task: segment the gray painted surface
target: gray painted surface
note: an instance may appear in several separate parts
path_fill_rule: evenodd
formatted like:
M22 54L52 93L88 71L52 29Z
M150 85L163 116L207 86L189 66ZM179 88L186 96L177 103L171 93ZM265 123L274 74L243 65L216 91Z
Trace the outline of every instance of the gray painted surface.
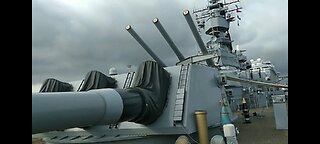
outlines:
M219 131L217 127L220 122L220 111L221 107L219 102L224 91L217 83L217 79L216 76L219 76L219 72L215 69L202 65L192 64L187 75L187 85L185 91L183 94L184 99L181 102L177 101L179 91L178 86L181 66L166 67L166 70L171 74L171 83L168 94L168 101L163 113L153 124L146 126L129 122L125 122L119 123L117 127L113 125L95 126L85 130L75 131L59 131L45 134L50 141L73 143L83 142L84 143L94 142L121 143L172 143L175 138L182 134L196 134L196 130L194 114L194 110L206 110L208 113L207 117L210 136L212 132ZM221 57L220 66L229 65L238 67L237 58L241 59L245 59L245 57L236 57L230 53L233 47L225 45L232 42L226 38L226 31L229 27L229 23L220 17L214 17L209 20L214 22L208 22L207 29L222 27L224 30L220 29L216 40L214 39L206 46L212 49L211 50L207 49L199 35L198 31L194 24L189 12L185 11L184 14L188 24L203 54L214 53ZM159 64L164 65L162 61L158 58L142 40L133 30L130 32L130 27L127 27L127 29L133 36ZM232 89L236 97L240 97L242 85L238 82L232 81L228 81L226 86ZM182 122L174 121L175 108L179 104L183 104ZM117 88L122 88L126 79L126 74L113 76L117 79L120 86ZM264 80L268 75L262 78L258 78L254 70L253 75L253 80ZM248 70L240 76L250 79ZM209 66L214 66L212 59L206 61ZM222 10L220 8L212 11L218 16L218 13ZM238 70L229 73L229 74L236 77ZM256 89L256 87L249 84L248 88ZM216 1L211 1L211 3L216 3ZM283 113L280 109L278 112Z
M185 99L183 109L183 117L181 122L174 122L174 115L177 96L179 78L180 76L181 65L169 67L164 68L170 73L171 78L171 82L168 94L168 101L163 113L155 122L147 126L130 122L125 122L119 123L117 127L107 125L90 127L85 130L79 129L75 131L71 129L64 131L58 131L41 134L48 138L55 138L51 140L47 139L50 142L85 142L93 141L97 142L115 141L114 143L128 143L129 141L135 143L147 143L153 140L166 137L169 141L168 142L174 142L175 138L183 134L192 134L196 135L196 122L194 112L197 110L205 110L208 112L207 117L208 127L210 128L209 132L211 136L220 132L219 126L220 122L220 113L221 107L219 102L221 99L221 90L218 86L218 80L216 74L218 74L217 70L203 65L193 64L188 69L186 86ZM118 80L126 75L122 75L113 76ZM158 140L163 143L166 143L167 139L163 140ZM84 139L89 136L88 140ZM173 139L169 140L171 136Z
M111 89L101 89L97 90L91 90L87 92L68 92L46 93L32 93L32 133L36 133L45 132L53 130L63 130L67 128L86 126L105 124L109 124L116 123L122 114L123 104L122 100L120 96L115 90Z
M276 129L288 129L288 118L287 109L285 101L285 96L283 95L277 95L272 97L273 99L273 106L275 118L276 125Z
M190 142L195 143L194 141L198 141L198 133L186 134L174 134L168 135L164 134L154 135L134 134L128 135L126 134L110 135L107 133L99 133L93 134L86 132L64 132L62 135L62 133L54 135L46 134L45 135L41 134L33 135L34 138L38 138L45 137L44 141L47 141L47 144L56 143L90 143L111 144L127 144L131 143L138 144L174 144L176 140L179 136L183 135L187 136ZM208 134L209 138L211 138L215 135L223 135L223 132L217 128L208 128Z
M194 116L194 112L197 110L207 110L207 118L208 126L217 126L220 122L220 114L221 106L219 102L221 99L221 91L218 85L218 80L216 76L218 72L216 69L205 66L199 65L191 65L187 83L185 107L185 111L183 117L183 125L185 126L188 133L192 133L196 131L196 122Z
M218 126L220 122L220 113L221 107L219 102L221 98L221 91L217 83L217 79L215 75L218 72L214 69L206 66L194 64L190 66L187 78L187 86L186 88L182 123L175 124L173 119L176 102L178 88L178 84L180 73L181 66L174 66L164 68L170 73L171 79L171 83L169 88L168 95L167 104L162 115L153 123L147 126L142 125L131 122L125 122L119 123L119 127L116 129L109 129L106 127L99 130L103 131L108 131L109 134L121 134L119 133L133 134L142 133L147 135L164 134L175 134L192 133L196 131L196 128L194 115L194 111L199 109L203 109L208 111L207 117L209 126Z
M228 29L229 29L229 22L227 22L225 18L219 17L214 17L210 18L206 23L205 28L207 30L213 27L222 27Z

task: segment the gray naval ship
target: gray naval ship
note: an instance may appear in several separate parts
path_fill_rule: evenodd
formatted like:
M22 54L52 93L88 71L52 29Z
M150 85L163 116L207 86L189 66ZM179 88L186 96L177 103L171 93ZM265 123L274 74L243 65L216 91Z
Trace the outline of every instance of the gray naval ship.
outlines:
M114 68L110 69L108 76L98 71L90 71L83 80L74 82L65 82L52 78L45 80L41 87L39 93L32 93L32 136L43 140L47 143L110 143L114 144L135 143L151 143L155 144L184 143L224 143L222 126L227 123L233 123L238 117L232 113L240 109L243 98L249 103L249 107L264 107L270 105L270 96L283 93L288 89L288 85L278 84L280 80L284 78L279 76L271 62L260 59L247 61L244 51L237 46L234 50L229 31L229 24L236 20L232 13L242 8L229 9L228 6L239 1L223 2L216 0L209 0L207 7L192 11L186 10L182 13L199 47L201 52L189 57L183 56L163 27L158 18L153 19L154 24L179 59L175 66L166 66L133 29L130 25L125 28L132 36L151 56L153 60L143 62L136 71L118 74ZM208 37L208 42L203 42L201 35ZM195 22L191 16L192 12L195 16Z

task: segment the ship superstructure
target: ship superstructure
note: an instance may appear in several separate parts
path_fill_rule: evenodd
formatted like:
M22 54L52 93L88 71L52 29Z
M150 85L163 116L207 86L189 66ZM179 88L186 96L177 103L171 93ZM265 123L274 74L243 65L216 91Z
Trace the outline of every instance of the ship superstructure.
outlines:
M269 90L275 91L283 87L287 89L287 85L276 84L279 78L271 62L259 60L249 62L244 54L245 50L241 50L237 45L234 50L229 29L230 22L236 21L231 12L240 11L241 7L231 9L227 7L240 1L223 2L216 0L209 0L206 7L192 12L195 16L195 23L189 10L182 11L184 16L200 49L200 53L187 57L183 56L168 34L158 18L152 19L154 24L179 59L175 66L167 66L152 50L135 31L130 24L125 28L138 43L150 54L154 61L142 62L137 71L118 74L115 69L110 70L110 74L104 74L98 71L90 71L83 80L74 85L51 78L45 81L39 93L32 93L32 133L44 138L46 142L55 143L145 143L173 143L180 135L187 135L192 139L198 139L197 133L199 132L198 121L194 116L198 114L206 114L208 122L204 125L210 130L208 136L222 135L221 127L223 123L221 119L222 115L221 110L230 117L230 122L234 122L237 118L232 111L239 109L240 100L245 97L252 106L265 106L268 99ZM203 42L204 36L208 40Z

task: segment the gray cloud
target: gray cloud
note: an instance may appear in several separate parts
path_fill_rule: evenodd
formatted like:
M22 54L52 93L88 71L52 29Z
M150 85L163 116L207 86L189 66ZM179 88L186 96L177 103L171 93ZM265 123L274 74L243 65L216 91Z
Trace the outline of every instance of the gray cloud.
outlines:
M131 36L124 28L130 23L134 29L145 41L158 56L168 65L174 65L177 59L173 52L169 47L153 24L152 19L158 17L166 30L182 53L186 56L194 55L197 52L198 48L190 30L182 14L183 9L190 9L199 8L205 4L206 0L181 1L161 0L132 0L128 1L122 0L113 1L99 0L32 0L32 85L42 83L47 77L52 77L64 81L72 81L82 79L89 70L97 70L107 73L108 68L116 67L120 73L127 70L126 66L130 64L135 68L142 62L151 58L135 40ZM240 3L244 9L240 15L242 19L239 27L234 23L231 24L230 32L234 41L233 45L239 44L241 48L246 49L248 58L256 58L260 57L271 61L281 73L287 74L288 52L288 39L287 0L279 1L273 0L265 1L247 0Z

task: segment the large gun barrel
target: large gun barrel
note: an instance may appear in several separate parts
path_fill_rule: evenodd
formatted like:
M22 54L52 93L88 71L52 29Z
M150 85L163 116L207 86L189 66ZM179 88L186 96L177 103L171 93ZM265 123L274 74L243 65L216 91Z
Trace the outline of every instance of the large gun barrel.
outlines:
M68 128L79 127L86 127L86 126L114 124L118 122L132 119L138 116L141 112L142 100L138 94L128 93L124 92L124 90L117 90L108 88L106 89L102 89L92 90L85 92L63 92L41 93L32 93L32 134L37 133L46 132L54 130L63 130Z
M205 45L202 40L201 36L199 34L190 14L189 10L185 10L183 13L184 16L194 36L198 44L200 49L203 54L208 54L208 52L205 46ZM207 61L206 59L206 63L209 65L207 66L214 66L213 60L212 59L208 59Z
M157 57L157 56L149 47L141 38L133 29L129 24L126 28L126 29L136 40L150 55L155 61L163 67L167 67L166 66L162 61L162 60Z
M122 100L120 96L115 90L111 89L103 89L99 90L94 90L86 92L64 92L42 93L32 93L32 133L46 132L53 130L63 130L67 128L86 126L104 124L109 124L116 123L121 116L123 108L123 104Z
M135 76L132 86L126 89L118 89L104 88L78 92L54 92L32 93L32 134L77 127L88 127L98 125L116 124L124 121L135 122L135 123L147 125L155 122L162 113L166 104L167 96L167 92L169 87L170 75L166 70L157 63L153 61L146 61L140 65Z
M177 47L167 33L161 24L158 18L155 18L153 21L153 22L159 31L167 42L174 52L180 61L184 60L185 58L181 53Z

